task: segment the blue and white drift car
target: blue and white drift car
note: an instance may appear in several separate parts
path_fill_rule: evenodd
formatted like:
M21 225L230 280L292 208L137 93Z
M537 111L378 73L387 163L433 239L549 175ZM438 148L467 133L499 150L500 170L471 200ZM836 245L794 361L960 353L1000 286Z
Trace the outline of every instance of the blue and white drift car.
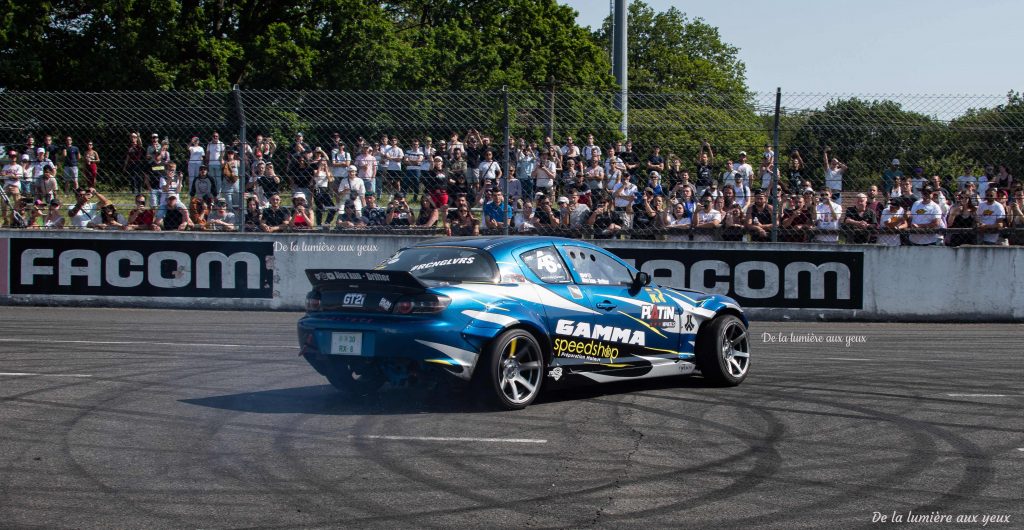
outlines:
M575 380L603 383L629 379L699 374L714 385L739 385L748 374L750 347L748 323L740 307L729 297L658 287L644 272L639 272L605 250L577 240L532 236L429 241L400 251L371 270L321 269L305 271L313 287L307 298L307 314L297 323L301 355L338 390L355 396L372 392L388 381L398 384L436 374L472 383L493 403L505 409L521 409L534 401L544 385Z

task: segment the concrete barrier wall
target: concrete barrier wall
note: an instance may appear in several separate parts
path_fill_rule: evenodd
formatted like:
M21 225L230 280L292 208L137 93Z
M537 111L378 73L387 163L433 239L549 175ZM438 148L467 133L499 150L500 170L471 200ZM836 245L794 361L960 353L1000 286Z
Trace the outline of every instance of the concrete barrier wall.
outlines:
M756 244L617 240L596 242L651 274L663 285L718 292L735 297L757 319L1024 321L1024 282L1015 281L1024 262L1024 249L1013 247L924 247L826 246L803 244ZM368 268L403 247L424 240L413 236L325 236L316 234L144 233L77 233L8 231L0 239L0 303L16 304L248 309L301 309L310 286L303 271L308 268Z

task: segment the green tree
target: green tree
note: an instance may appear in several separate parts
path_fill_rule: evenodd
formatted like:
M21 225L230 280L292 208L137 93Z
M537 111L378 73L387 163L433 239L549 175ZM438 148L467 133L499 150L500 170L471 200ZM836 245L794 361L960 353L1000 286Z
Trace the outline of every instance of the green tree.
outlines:
M628 6L628 46L629 88L631 92L687 92L714 99L735 98L742 100L746 97L745 65L738 57L739 49L722 41L717 28L708 24L699 18L691 19L673 6L664 12L658 13L641 0L634 0ZM594 33L595 39L605 47L606 53L611 53L612 31L612 19L608 16L600 29Z

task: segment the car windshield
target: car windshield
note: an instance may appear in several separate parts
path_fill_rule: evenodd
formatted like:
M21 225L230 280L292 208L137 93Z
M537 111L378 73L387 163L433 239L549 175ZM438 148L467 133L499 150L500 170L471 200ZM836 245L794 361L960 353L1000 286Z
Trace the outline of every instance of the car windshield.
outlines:
M466 282L478 282L495 283L498 269L492 258L487 254L476 249L452 247L415 247L399 251L376 267L379 270L389 270L408 271L419 280L449 283Z

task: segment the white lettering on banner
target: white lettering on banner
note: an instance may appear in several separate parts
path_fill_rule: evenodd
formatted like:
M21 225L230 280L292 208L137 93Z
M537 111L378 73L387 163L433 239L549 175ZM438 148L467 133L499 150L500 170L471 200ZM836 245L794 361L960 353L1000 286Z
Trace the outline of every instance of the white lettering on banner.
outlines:
M34 281L34 276L52 276L54 273L52 266L35 265L36 258L53 258L53 249L27 249L21 255L21 268L20 283L24 285L31 285Z
M785 299L799 299L799 274L805 272L810 273L811 299L825 299L825 274L831 272L837 275L837 288L836 299L850 299L850 269L842 263L830 262L819 265L803 262L795 262L787 265L785 269Z
M765 261L751 261L738 264L735 268L733 274L735 293L739 296L747 298L770 298L776 296L779 291L779 270L776 264ZM764 272L764 287L756 289L750 287L749 275L754 271Z
M83 276L87 278L87 284L90 286L101 286L100 265L101 259L99 253L89 250L71 250L61 253L58 262L58 269L59 273L58 284L64 286L70 286L72 276ZM74 265L76 260L84 260L86 265Z
M151 285L162 288L179 288L187 286L191 283L191 259L187 254L180 252L168 251L154 252L149 258L148 269L148 280ZM164 277L162 274L162 263L166 261L172 261L176 264L170 277Z
M211 276L210 271L210 265L215 262L221 265L221 288L226 289L235 289L235 273L239 264L244 263L246 267L246 284L258 286L260 280L259 257L254 254L247 252L236 253L228 256L220 252L203 252L196 260L196 280L197 288L205 289L210 287Z
M127 250L118 250L110 253L106 256L105 273L106 282L113 287L126 288L136 287L142 284L144 280L144 273L140 270L129 270L127 276L120 276L121 261L127 261L130 266L141 266L144 262L144 258L139 252Z

